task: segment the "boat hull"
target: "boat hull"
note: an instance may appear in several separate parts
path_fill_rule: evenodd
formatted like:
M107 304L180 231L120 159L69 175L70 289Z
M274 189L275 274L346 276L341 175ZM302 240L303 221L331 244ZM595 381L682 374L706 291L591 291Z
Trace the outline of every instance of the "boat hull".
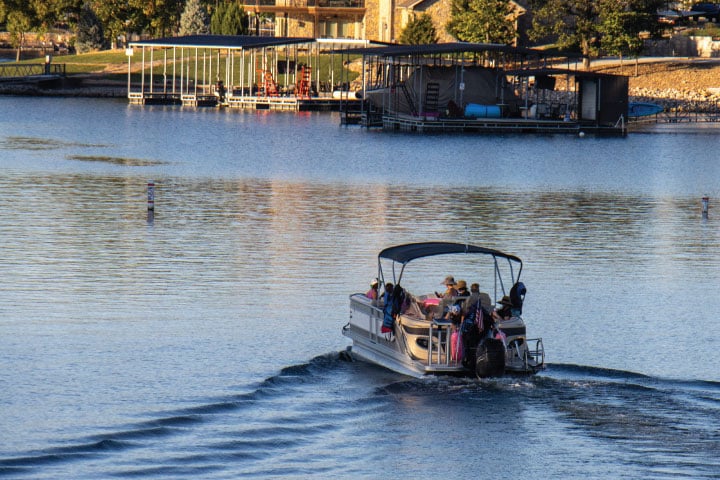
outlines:
M633 118L656 115L663 112L664 108L659 105L651 103L635 102L630 102L628 106L628 117Z
M361 293L351 296L350 320L343 330L343 334L352 340L351 355L365 361L376 364L401 374L417 378L430 375L476 376L474 365L466 367L459 358L453 358L451 345L452 331L450 323L428 320L418 311L398 315L393 333L382 333L383 312ZM525 326L521 319L514 318L501 324L501 328L508 332L505 342L507 346L504 373L529 374L535 373L542 368L543 359L538 359L538 344L533 352L528 347L528 342L539 342L539 349L543 350L541 340L526 340L525 335Z

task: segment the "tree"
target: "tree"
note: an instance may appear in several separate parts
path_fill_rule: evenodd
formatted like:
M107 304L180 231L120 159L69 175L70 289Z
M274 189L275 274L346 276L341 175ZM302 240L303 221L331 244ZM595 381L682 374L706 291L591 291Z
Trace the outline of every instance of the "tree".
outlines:
M584 61L585 67L589 67L590 56L597 56L599 44L599 13L597 8L598 2L594 0L539 0L532 4L534 15L532 23L532 28L529 32L529 37L534 40L550 37L554 37L557 46L563 49L578 49L585 57Z
M222 35L224 17L227 9L227 5L225 2L221 2L214 7L212 11L210 22L210 32L213 34Z
M554 37L558 47L568 49L579 49L584 56L583 64L587 70L591 58L600 55L601 47L607 52L620 55L624 53L638 54L643 46L638 34L642 31L656 32L655 13L663 1L652 0L537 0L532 5L534 9L533 27L529 33L530 38L535 40Z
M163 37L167 36L173 32L177 31L178 26L185 2L182 0L146 0L142 5L143 14L147 21L147 27L152 35Z
M83 7L78 18L77 24L75 45L79 54L102 49L104 42L104 38L102 25L96 14L92 9L88 2Z
M240 5L235 1L231 1L226 10L223 20L223 34L228 35L242 35L248 33L248 19Z
M248 30L248 20L243 10L235 0L231 0L229 3L223 2L219 3L214 9L211 17L210 26L210 33L224 35L239 35L246 34Z
M30 11L18 9L8 12L6 19L6 26L7 30L10 34L10 42L13 47L16 48L16 61L20 61L22 49L24 46L26 33L31 31L34 23Z
M25 33L35 30L39 27L36 14L32 4L26 0L0 0L0 23L4 21L6 30L10 33L10 42L13 47L17 49L16 54L16 61L20 60L22 49L25 43Z
M513 7L507 0L453 0L451 18L446 27L447 32L460 41L486 43L513 44L517 36L516 30L512 19Z
M199 0L188 0L180 19L180 24L179 35L192 35L205 34L209 33L209 21L207 13L204 7L199 2Z
M423 13L420 17L412 19L406 26L401 33L398 41L403 44L426 44L437 43L437 33L431 17L428 13Z
M80 13L87 0L32 0L39 18L40 23L44 25L48 29L58 25L67 25L76 26Z
M147 20L143 12L144 0L91 0L92 8L102 23L106 39L113 45L119 36L126 36L132 32L142 31L147 26Z
M599 7L600 23L599 27L601 48L605 54L621 56L625 55L638 56L643 49L644 43L640 36L641 32L646 32L652 35L657 35L659 28L654 13L662 4L656 0L600 0Z

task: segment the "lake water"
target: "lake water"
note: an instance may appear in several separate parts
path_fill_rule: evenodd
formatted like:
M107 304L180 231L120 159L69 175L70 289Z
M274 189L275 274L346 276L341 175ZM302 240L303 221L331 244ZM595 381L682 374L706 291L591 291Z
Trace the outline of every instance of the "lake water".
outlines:
M113 100L0 97L0 279L0 476L11 478L579 478L720 478L720 380L716 315L720 307L720 162L720 137L716 128L692 133L632 134L626 138L390 134L339 125L336 114L297 114L132 106ZM514 253L524 259L523 279L528 288L524 314L530 337L543 336L549 367L538 376L489 380L409 379L367 364L338 359L349 342L340 332L348 317L348 294L366 290L377 269L377 252L388 245L427 240L465 241ZM155 215L147 215L147 181L156 182ZM708 219L701 215L701 197L711 198ZM433 285L452 272L439 271Z

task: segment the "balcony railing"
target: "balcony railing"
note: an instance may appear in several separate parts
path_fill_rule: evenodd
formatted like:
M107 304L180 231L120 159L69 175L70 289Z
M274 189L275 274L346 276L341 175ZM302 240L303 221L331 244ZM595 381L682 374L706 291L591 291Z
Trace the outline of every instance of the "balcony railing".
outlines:
M285 7L305 8L309 7L330 8L365 8L365 0L247 0L245 3L246 6L262 6Z
M66 72L66 64L0 64L0 78L36 76L45 75L60 75L64 76Z

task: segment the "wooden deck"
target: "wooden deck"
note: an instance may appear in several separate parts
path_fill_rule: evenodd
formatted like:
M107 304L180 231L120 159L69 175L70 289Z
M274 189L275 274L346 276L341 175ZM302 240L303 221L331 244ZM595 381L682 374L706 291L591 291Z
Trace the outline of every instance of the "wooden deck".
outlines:
M383 115L379 123L376 116L374 125L364 125L370 127L375 126L387 131L394 131L428 133L443 133L520 134L532 133L537 134L569 134L580 135L585 133L600 135L623 136L627 134L627 125L623 123L613 126L601 126L572 121L513 118L480 118L476 119L464 118L418 117L406 115Z
M359 100L328 97L319 97L301 98L290 96L229 96L221 101L218 96L212 94L194 93L154 93L133 91L128 94L128 103L140 105L179 105L195 107L217 106L250 110L308 111L340 111L342 105L359 103Z

